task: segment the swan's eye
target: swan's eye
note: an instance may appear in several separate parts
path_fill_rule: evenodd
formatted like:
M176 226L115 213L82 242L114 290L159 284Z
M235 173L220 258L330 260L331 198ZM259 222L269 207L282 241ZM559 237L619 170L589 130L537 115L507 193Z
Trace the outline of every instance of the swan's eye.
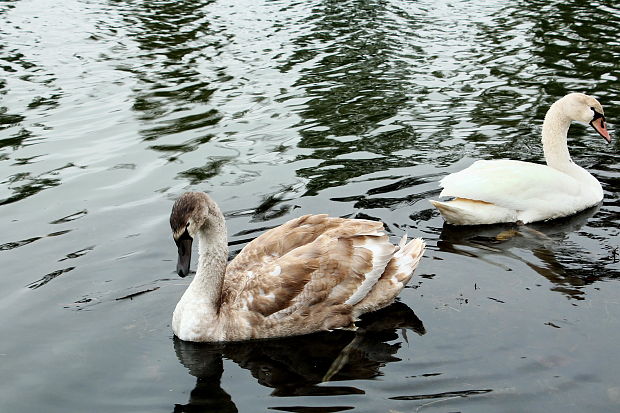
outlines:
M602 118L604 122L605 118L605 116L597 111L594 107L590 107L590 109L594 112L592 121L596 120L600 118Z

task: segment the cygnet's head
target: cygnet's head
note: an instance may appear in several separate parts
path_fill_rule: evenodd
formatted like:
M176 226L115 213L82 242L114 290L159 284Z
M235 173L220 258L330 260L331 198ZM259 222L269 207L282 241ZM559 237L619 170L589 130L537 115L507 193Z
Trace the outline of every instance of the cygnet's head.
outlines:
M612 141L606 126L604 112L601 104L594 98L582 93L570 93L558 101L562 106L564 114L573 120L583 122L591 125L608 143Z
M178 255L177 272L179 276L184 277L189 274L189 270L191 258L192 243L198 232L204 227L208 226L212 218L223 218L218 206L209 198L207 194L200 192L188 192L181 195L174 204L172 210L170 217L170 224L172 231L174 240L178 249Z

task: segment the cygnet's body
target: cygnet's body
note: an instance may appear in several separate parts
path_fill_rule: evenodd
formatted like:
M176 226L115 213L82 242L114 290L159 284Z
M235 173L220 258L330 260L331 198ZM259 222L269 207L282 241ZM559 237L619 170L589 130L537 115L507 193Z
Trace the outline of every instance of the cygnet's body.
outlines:
M399 246L392 245L384 231L382 223L365 220L334 218L323 215L307 215L290 221L263 234L251 242L229 263L226 231L224 218L218 206L205 193L191 192L182 195L175 203L170 219L173 235L179 251L178 273L182 276L188 275L192 240L198 237L199 247L198 269L195 276L174 310L172 329L181 340L204 342L234 341L297 335L339 328L350 328L360 315L389 305L408 282L424 251L424 244L421 239L414 239L407 243L404 236Z

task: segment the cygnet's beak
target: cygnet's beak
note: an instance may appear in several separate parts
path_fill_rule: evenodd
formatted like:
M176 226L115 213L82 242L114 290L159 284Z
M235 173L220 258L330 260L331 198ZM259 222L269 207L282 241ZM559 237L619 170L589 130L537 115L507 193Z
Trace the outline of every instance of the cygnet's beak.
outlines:
M611 138L605 124L605 117L601 114L595 111L594 117L590 123L591 126L609 143L611 142Z
M187 230L179 238L174 240L178 248L178 252L177 273L180 277L184 277L188 275L190 267L191 255L192 243L193 239L192 239Z

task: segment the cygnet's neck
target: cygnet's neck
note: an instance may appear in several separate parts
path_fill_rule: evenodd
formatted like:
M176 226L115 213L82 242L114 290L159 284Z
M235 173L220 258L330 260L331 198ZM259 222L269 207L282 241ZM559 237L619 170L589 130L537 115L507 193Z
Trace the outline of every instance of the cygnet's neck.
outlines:
M574 166L570 156L567 144L567 138L568 130L571 124L572 119L565 115L562 106L561 100L554 103L546 113L542 129L542 141L545 158L548 166L561 171L566 172Z
M223 217L212 217L204 227L199 230L197 236L199 248L199 254L197 272L187 290L199 297L207 307L215 313L219 312L221 303L222 287L226 269L228 255L227 234L225 224Z

